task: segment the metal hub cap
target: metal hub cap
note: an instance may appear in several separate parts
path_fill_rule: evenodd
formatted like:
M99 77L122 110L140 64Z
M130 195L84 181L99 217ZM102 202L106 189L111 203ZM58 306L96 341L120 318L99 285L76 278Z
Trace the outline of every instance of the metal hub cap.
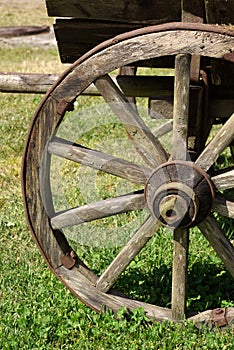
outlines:
M198 224L210 213L214 198L214 188L209 176L199 167L192 162L184 161L175 161L173 162L164 163L153 172L147 182L145 190L146 202L152 215L160 221L165 226L176 228L190 227Z

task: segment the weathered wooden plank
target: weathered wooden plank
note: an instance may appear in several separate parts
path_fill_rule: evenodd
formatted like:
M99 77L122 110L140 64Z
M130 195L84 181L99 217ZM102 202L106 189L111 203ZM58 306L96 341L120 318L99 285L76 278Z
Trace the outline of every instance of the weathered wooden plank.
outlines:
M39 74L17 73L8 73L0 72L0 92L6 92L37 93L42 94L46 92L55 82L59 77L59 75L53 74Z
M234 170L229 170L217 175L212 177L211 179L213 182L217 190L221 191L224 190L232 188L234 188Z
M217 159L220 153L230 144L234 137L234 114L232 114L228 120L218 132L211 141L201 154L196 161L196 164L200 166L203 170L207 171Z
M137 76L135 77L118 75L116 79L123 92L128 96L150 97L155 98L160 97L160 98L164 97L166 98L174 96L174 76Z
M0 37L8 38L13 37L23 36L40 34L43 33L51 31L49 26L9 26L7 27L0 27Z
M114 215L131 211L143 209L145 206L144 195L141 191L140 193L136 193L128 194L117 197L104 200L85 205L67 210L56 214L51 220L51 224L53 228L57 229L61 229L65 227L76 225L86 222L108 217Z
M189 237L189 229L174 229L173 254L173 261L172 284L172 294L171 298L172 306L172 317L177 320L180 320L184 318L186 313L187 284L187 271L188 259Z
M157 231L161 224L152 217L150 216L144 223L136 232L133 236L108 267L103 273L100 277L97 282L97 289L103 292L107 292L113 285L120 275L135 257L145 245L148 241Z
M59 156L90 167L125 179L134 183L145 184L146 180L150 174L152 170L141 166L139 166L133 163L96 150L90 149L83 146L59 138L55 138L50 142L48 146L48 150L51 154Z
M170 120L168 121L156 128L152 129L152 134L153 132L154 136L158 138L166 134L171 131L172 131L173 127L173 120Z
M211 215L208 217L202 222L198 225L200 230L209 242L225 265L227 269L231 274L234 278L234 247L229 241L224 234L218 223L215 218Z
M141 75L135 76L117 75L116 79L123 92L128 96L149 97L155 98L160 97L170 98L174 96L174 76L164 76L150 75L152 76ZM232 103L234 94L234 85L232 84L227 86L211 85L209 86L210 92L210 99L214 104L216 100L221 100ZM193 83L189 85L192 89L197 87ZM221 60L222 64L225 61Z
M178 54L175 59L175 70L174 93L173 120L173 137L172 160L187 160L187 140L188 134L189 100L190 78L190 68L191 56L183 54ZM178 320L184 318L186 310L185 309L186 305L187 287L187 266L188 262L189 230L187 229L174 229L173 261L172 282L172 314L173 318Z
M213 204L213 210L217 212L223 216L228 217L234 219L234 202L225 198L224 196L218 195L218 197L217 195Z
M190 66L191 56L181 54L176 56L175 65L175 82L174 95L173 118L173 145L172 156L173 160L179 159L182 160L187 160L187 148L188 126L189 104L190 75Z
M157 98L150 98L149 101L148 105L149 107L149 116L150 114L151 118L158 119L173 119L173 97L166 97L166 96L159 99L159 97Z
M177 24L176 30L173 25L168 24L155 27L148 27L150 35L142 35L136 36L136 32L132 33L129 39L124 36L120 36L116 39L97 48L92 52L93 56L89 53L76 63L72 71L63 81L53 94L55 98L59 99L61 90L67 91L63 97L70 100L71 96L75 95L83 85L83 90L87 85L87 80L92 81L100 76L102 66L105 65L105 73L112 71L119 67L130 64L139 60L148 60L152 58L171 55L178 53L182 53L195 54L214 57L221 58L233 48L233 37L230 33L223 35L223 29L216 27L212 27L212 31L217 31L217 33L211 31L211 27L202 24L196 31L190 24ZM89 58L88 63L92 68L88 69L81 63L85 57ZM106 49L101 52L101 47ZM180 29L185 27L190 29ZM216 45L212 45L215 41ZM79 70L79 74L75 73Z
M168 0L166 7L165 2L161 0L154 1L148 0L143 1L139 0L134 0L130 1L120 0L116 1L112 0L106 0L97 2L84 0L71 0L67 1L59 0L46 0L46 3L49 16L60 17L72 17L90 19L94 19L109 20L121 22L152 23L156 24L165 22L180 21L181 13L180 1L176 0Z
M100 78L95 81L95 85L111 108L118 117L122 122L125 127L130 139L133 141L134 145L141 156L146 160L149 165L154 167L159 165L167 160L167 156L166 152L156 137L152 133L139 116L134 108L128 102L125 97L119 89L114 83L108 75L107 75Z

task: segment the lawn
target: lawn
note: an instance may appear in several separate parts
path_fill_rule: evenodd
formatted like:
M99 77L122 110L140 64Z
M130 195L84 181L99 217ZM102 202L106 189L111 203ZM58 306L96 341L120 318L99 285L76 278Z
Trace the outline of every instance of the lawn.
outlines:
M0 162L0 270L0 349L6 350L19 349L101 349L124 349L128 350L143 349L185 349L234 349L233 329L220 330L206 326L199 329L191 323L184 322L180 325L168 322L162 323L150 322L141 309L135 310L130 319L125 317L125 310L120 310L117 316L110 312L97 314L79 301L57 280L47 267L32 238L26 223L22 199L20 174L21 170L21 160L28 127L35 111L42 98L42 95L12 94L0 93L1 122L0 127L0 147L1 151ZM147 246L124 273L118 282L118 286L126 292L131 291L131 296L140 299L143 295L147 302L154 302L158 305L170 306L171 255L172 241L171 233L164 229L160 234L154 237ZM204 238L195 228L191 235L191 244L188 309L198 311L219 307L234 306L233 297L233 280ZM38 48L22 47L12 48L0 46L0 71L19 72L55 73L62 72L64 68L60 63L56 48L45 50ZM51 24L51 20L46 17L43 1L37 1L34 8L30 2L26 1L27 6L19 11L15 0L10 8L7 1L0 4L1 18L1 25L44 24ZM107 146L106 133L122 138L122 129L111 124L85 129L85 119L97 101L81 97L79 108L85 108L84 121L84 131L79 138L86 137L88 145L95 146L103 141ZM110 245L103 248L98 245L80 247L79 255L88 260L90 266L97 272L105 268L116 252L116 248L112 246L113 240ZM75 169L64 188L66 201L72 200L70 194L72 188L77 186ZM109 178L105 182L100 174L95 180L101 184L102 196L105 191L116 193L116 189ZM234 228L226 221L221 223L231 235ZM123 224L110 219L106 223L107 227ZM84 186L87 174L83 172L79 180ZM67 171L62 165L62 174L66 177ZM92 196L92 191L84 196ZM133 223L135 218L130 217ZM154 282L157 275L157 284ZM147 296L144 289L148 290Z

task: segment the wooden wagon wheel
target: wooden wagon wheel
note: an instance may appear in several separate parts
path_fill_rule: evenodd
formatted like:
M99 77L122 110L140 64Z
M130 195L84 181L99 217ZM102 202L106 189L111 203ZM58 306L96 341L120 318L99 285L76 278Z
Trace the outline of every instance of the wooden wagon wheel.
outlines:
M100 45L72 65L46 95L38 109L30 127L23 160L23 190L27 219L33 235L47 263L56 276L84 303L97 311L107 307L116 311L124 306L129 310L142 306L150 318L158 320L179 320L185 316L188 243L189 227L197 226L212 246L230 273L234 277L234 247L221 229L212 212L212 210L233 219L234 202L226 198L223 191L234 187L234 170L227 167L220 173L216 174L213 165L223 150L230 145L234 137L234 114L227 116L227 121L214 135L209 143L191 157L188 149L189 119L190 61L191 54L218 59L230 58L234 48L234 39L233 34L217 26L172 23L146 28L121 35ZM128 101L109 73L122 66L133 64L138 61L149 60L164 56L175 56L175 77L172 150L169 154L137 111ZM172 228L174 235L173 270L172 287L172 309L157 306L133 299L113 287L123 272L162 225ZM80 94L93 82L99 92L125 130L138 158L142 159L145 164L137 164L134 160L130 161L98 149L91 149L85 146L79 138L74 140L62 139L59 133L59 129L63 122L69 119L74 102L79 100ZM144 210L148 213L144 221L132 234L131 238L99 276L92 272L88 267L71 245L64 229L68 226L78 227L84 223L121 214ZM136 184L136 192L124 193L113 198L106 197L96 201L57 211L54 204L54 191L51 184L53 176L51 163L56 156L73 164L83 164L93 171L99 170L104 174L110 174L127 182ZM210 310L188 318L197 322L203 322L215 316ZM233 307L225 310L227 323L233 319ZM78 112L76 124L80 125ZM197 134L203 131L202 125Z

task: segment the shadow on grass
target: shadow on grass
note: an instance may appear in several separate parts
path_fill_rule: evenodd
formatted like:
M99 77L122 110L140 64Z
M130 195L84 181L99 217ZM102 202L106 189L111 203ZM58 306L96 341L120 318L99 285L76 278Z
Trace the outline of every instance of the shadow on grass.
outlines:
M188 311L194 311L198 312L219 307L224 307L233 304L234 298L233 280L230 274L224 269L220 268L215 264L204 264L197 262L189 269L188 280L188 298L187 303ZM136 268L129 268L127 272L120 277L116 286L117 288L131 297L149 303L164 307L171 308L171 285L172 273L171 268L165 265L158 267L153 267L146 274Z

